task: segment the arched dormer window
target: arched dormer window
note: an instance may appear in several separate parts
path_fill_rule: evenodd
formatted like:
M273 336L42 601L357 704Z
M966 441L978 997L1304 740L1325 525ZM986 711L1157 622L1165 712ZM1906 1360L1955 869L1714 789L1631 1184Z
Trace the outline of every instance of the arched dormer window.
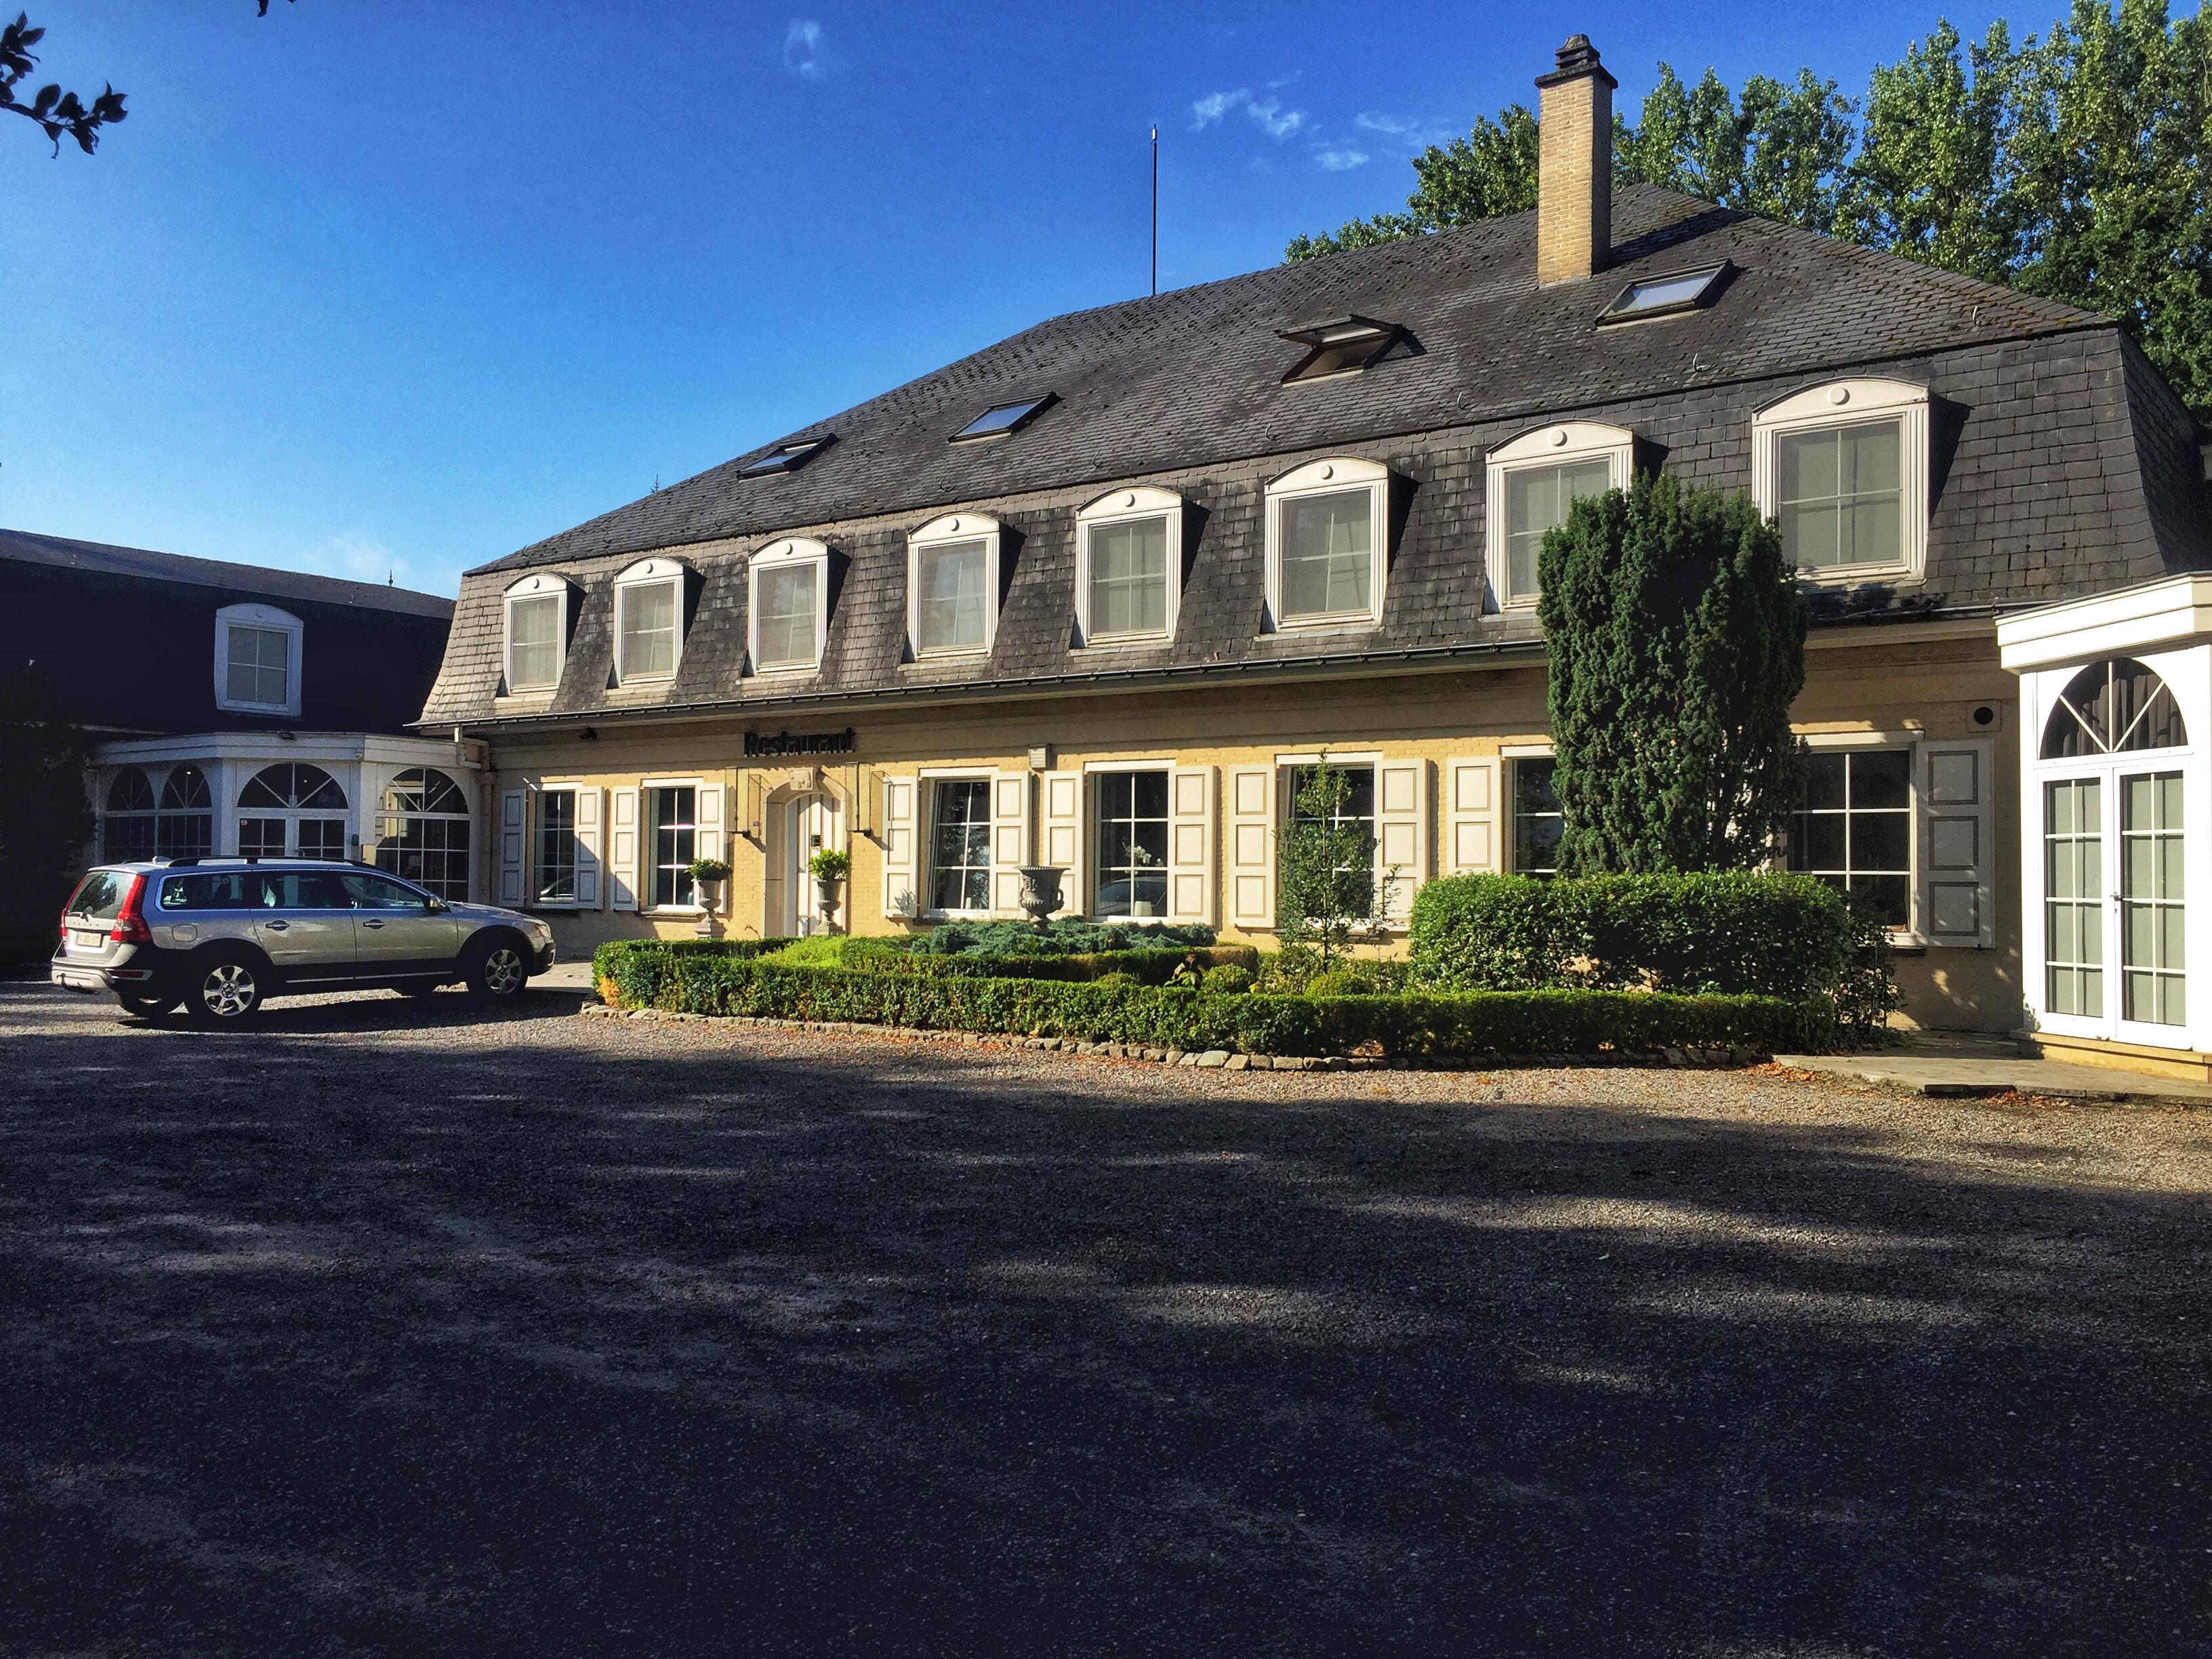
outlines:
M1266 625L1270 630L1370 626L1381 617L1388 563L1389 472L1375 461L1340 458L1309 462L1267 486L1266 554Z
M1496 447L1486 457L1486 541L1490 579L1501 609L1533 605L1538 596L1538 557L1544 532L1563 522L1575 499L1629 485L1633 468L1634 434L1624 428L1587 422L1566 422L1536 428Z
M1002 528L999 521L984 514L965 514L942 515L913 533L908 538L908 627L914 655L917 659L988 654L994 640L999 609Z
M557 687L563 672L569 629L571 587L564 579L546 572L524 577L507 588L504 601L504 684L508 695L549 691Z
M1173 491L1152 487L1114 489L1078 513L1076 599L1079 636L1083 646L1171 640L1178 618L1185 501Z
M1808 578L1855 582L1885 578L1917 578L1924 570L1928 514L1929 438L1927 388L1909 383L1880 379L1848 379L1813 386L1767 406L1753 417L1753 494L1761 512L1778 520L1788 558Z
M216 706L224 711L298 718L301 712L301 673L304 628L300 617L261 603L223 606L216 613L215 693Z
M617 577L614 586L615 664L618 684L672 679L681 662L684 631L687 566L662 555L632 564Z
M2045 760L2088 757L2099 755L2182 747L2188 742L2182 714L2171 690L2154 671L2135 659L2117 657L2085 667L2067 684L2047 721L2039 754Z
M748 568L748 656L756 673L810 672L819 666L826 637L830 549L819 540L793 537L774 544L753 556Z

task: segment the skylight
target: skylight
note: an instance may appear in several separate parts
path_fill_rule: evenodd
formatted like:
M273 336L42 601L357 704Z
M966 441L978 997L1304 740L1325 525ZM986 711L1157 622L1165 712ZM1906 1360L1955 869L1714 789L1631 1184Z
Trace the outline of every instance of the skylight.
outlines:
M951 441L957 442L1006 436L1018 430L1054 400L1053 394L993 405L953 434Z
M740 477L750 477L795 471L835 440L835 434L829 434L810 438L790 441L779 445L741 469Z
M1278 331L1278 337L1308 348L1307 354L1282 377L1285 384L1360 372L1376 362L1401 337L1398 325L1352 314L1296 325Z
M1731 267L1726 260L1716 265L1656 276L1631 284L1601 313L1598 321L1601 324L1666 315L1698 307L1716 292Z

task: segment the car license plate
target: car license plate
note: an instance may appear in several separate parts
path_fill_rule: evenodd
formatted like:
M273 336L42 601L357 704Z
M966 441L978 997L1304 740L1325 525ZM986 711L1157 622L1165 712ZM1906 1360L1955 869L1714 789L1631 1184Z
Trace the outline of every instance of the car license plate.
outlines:
M71 929L70 936L71 945L85 949L99 949L105 941L105 934L98 930Z

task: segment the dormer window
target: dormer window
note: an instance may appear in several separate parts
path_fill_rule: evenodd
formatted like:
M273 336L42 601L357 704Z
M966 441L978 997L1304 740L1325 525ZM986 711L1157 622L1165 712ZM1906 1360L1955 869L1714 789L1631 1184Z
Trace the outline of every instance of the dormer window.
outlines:
M749 653L756 673L812 670L819 666L826 631L829 548L823 543L809 538L788 538L754 556L749 569Z
M908 634L916 659L988 653L995 635L1000 585L1000 527L997 520L982 515L964 514L938 518L908 538Z
M1054 401L1054 394L1048 393L1041 397L1018 399L992 406L951 435L951 442L964 442L1008 436L1022 428Z
M1761 410L1754 420L1753 491L1759 508L1779 523L1786 555L1803 574L1816 580L1858 580L1920 576L1924 568L1927 517L1928 392L1924 387L1890 380L1863 379L1834 381L1803 391Z
M1359 373L1377 361L1401 336L1399 326L1352 313L1340 317L1297 325L1278 331L1279 337L1307 348L1305 354L1282 378L1285 385Z
M618 683L667 679L674 676L681 658L684 567L665 557L646 560L628 568L618 576L615 584L616 673Z
M1267 487L1266 626L1273 629L1370 625L1379 620L1387 569L1388 470L1371 461L1342 459L1310 463L1277 480Z
M1628 485L1632 470L1633 434L1622 428L1572 421L1542 428L1503 444L1487 456L1486 522L1489 574L1500 609L1532 605L1538 596L1539 556L1544 533L1563 521L1574 500Z
M1179 602L1184 502L1174 491L1149 488L1117 490L1083 508L1078 515L1077 629L1083 645L1164 640L1174 635Z
M1602 325L1672 315L1700 307L1717 295L1732 268L1728 261L1720 264L1641 280L1626 287L1596 319Z
M550 690L558 685L563 671L568 630L568 584L560 577L538 574L510 586L506 593L506 689L510 694Z
M739 476L748 477L796 471L835 441L835 434L826 434L815 437L789 441L779 445L741 468Z
M247 604L223 607L216 612L215 650L215 698L217 708L229 712L296 717L301 714L300 672L304 629L300 618L266 605Z

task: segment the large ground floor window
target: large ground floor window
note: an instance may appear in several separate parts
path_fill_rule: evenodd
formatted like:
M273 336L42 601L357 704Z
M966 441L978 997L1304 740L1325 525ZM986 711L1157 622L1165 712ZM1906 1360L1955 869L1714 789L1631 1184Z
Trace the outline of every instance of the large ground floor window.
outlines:
M471 822L465 793L450 776L434 768L412 768L397 774L386 788L381 805L375 860L379 866L422 885L448 902L463 902L468 900Z
M654 908L690 908L696 904L695 885L688 867L696 857L696 790L691 786L658 787L648 791L649 823L652 838L651 902Z
M572 789L545 789L539 793L537 830L535 902L541 904L566 904L576 902L577 884L576 793Z
M1163 769L1100 773L1094 776L1097 853L1092 915L1098 919L1157 917L1166 914L1168 896L1169 817L1169 774Z
M1513 872L1539 877L1556 875L1559 866L1559 849L1564 830L1564 815L1554 786L1557 762L1550 757L1534 757L1510 761Z
M933 790L932 830L929 842L931 908L941 911L986 912L990 908L991 835L990 783L987 779L938 780Z
M1854 897L1892 928L1911 926L1911 751L1906 748L1814 751L1810 758L1805 805L1792 818L1787 862L1790 870L1814 876Z

